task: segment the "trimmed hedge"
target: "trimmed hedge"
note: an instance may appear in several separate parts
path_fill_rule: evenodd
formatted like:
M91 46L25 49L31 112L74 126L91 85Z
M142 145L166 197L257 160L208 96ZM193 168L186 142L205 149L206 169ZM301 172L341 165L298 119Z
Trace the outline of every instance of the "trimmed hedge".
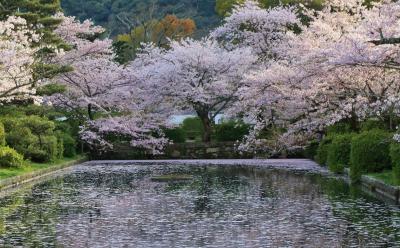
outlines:
M215 126L215 137L216 141L221 142L237 141L242 140L244 136L248 134L250 129L249 125L246 124L242 122L230 121L226 122L224 122Z
M204 130L203 125L199 117L191 117L185 119L182 124L182 128L186 135L186 138L198 140L200 141L201 140L204 133Z
M317 140L313 140L305 147L304 152L304 156L309 159L315 159L319 145L319 142Z
M350 159L351 145L353 134L341 134L343 135L338 135L334 136L332 142L329 146L327 158L327 164L330 170L335 173L343 173L344 168L349 165Z
M318 147L317 150L315 158L316 162L321 165L326 165L328 154L329 148L332 142L332 138L331 136L327 136L323 138Z
M379 172L383 171L385 169L390 169L391 162L389 152L390 143L392 139L392 135L384 130L375 129L369 131L363 132L355 136L352 140L350 158L350 162L351 166L350 175L352 182L358 182L360 179L362 174L366 173Z
M184 143L186 140L186 136L185 132L182 128L178 127L173 129L168 129L164 130L164 132L166 136L169 140L173 141L173 143Z
M24 164L24 160L22 155L20 154L15 150L9 147L3 146L5 147L0 147L0 167L11 168L9 167L19 168L23 166Z
M392 164L393 176L394 181L396 185L400 185L400 143L392 143L390 147L390 155Z

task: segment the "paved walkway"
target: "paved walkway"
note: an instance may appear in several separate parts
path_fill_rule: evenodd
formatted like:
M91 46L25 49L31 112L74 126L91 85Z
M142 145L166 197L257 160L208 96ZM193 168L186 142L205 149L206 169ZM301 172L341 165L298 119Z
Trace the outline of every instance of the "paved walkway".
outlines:
M112 160L92 161L84 163L84 165L92 166L97 165L150 165L184 165L197 166L210 165L231 166L235 166L239 165L244 166L255 166L260 167L282 169L300 171L304 171L324 173L328 172L326 168L320 166L311 160L305 159L236 159L219 159L217 160Z

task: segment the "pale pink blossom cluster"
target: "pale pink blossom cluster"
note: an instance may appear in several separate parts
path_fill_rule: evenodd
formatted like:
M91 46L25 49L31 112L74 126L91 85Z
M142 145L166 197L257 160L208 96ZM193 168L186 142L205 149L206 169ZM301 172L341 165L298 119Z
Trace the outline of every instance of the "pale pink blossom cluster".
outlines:
M15 99L23 99L27 97L31 98L35 94L35 90L33 86L33 65L35 62L35 54L38 48L33 48L32 43L39 40L40 36L33 31L32 27L28 27L26 20L19 17L11 16L6 21L0 21L0 101L4 102Z
M165 115L154 106L155 99L136 78L137 70L134 66L123 66L114 61L115 56L112 50L112 41L108 39L101 39L97 38L105 31L102 27L96 26L90 21L81 22L73 17L66 17L59 13L56 17L64 20L55 32L73 48L67 51L60 52L54 61L61 65L72 67L73 70L58 77L58 82L66 86L66 92L51 96L48 100L53 104L73 110L79 110L86 109L88 119L86 125L82 127L81 138L95 149L102 150L112 149L112 144L106 140L108 136L118 134L130 139L131 146L145 149L153 153L159 153L168 141L161 135L160 128L166 120ZM95 119L95 113L100 116Z
M212 32L211 36L222 42L228 49L231 49L239 47L250 47L262 58L269 58L275 56L277 52L275 49L277 44L280 42L285 42L287 38L286 33L289 27L293 27L300 23L295 12L295 9L291 7L278 7L270 9L265 9L260 7L257 1L250 0L241 5L237 5L229 16L225 19L225 23Z
M189 38L179 41L172 41L168 50L162 49L152 46L147 46L133 63L138 70L136 77L144 84L148 85L152 95L161 97L161 104L172 108L179 111L195 111L205 125L205 140L209 139L210 131L211 126L216 116L236 102L239 96L239 90L244 82L244 76L257 60L257 56L253 54L252 49L247 47L228 50L221 46L215 39L209 38L205 38L201 40L194 40Z
M373 117L391 123L390 119L399 114L400 76L399 72L400 20L400 3L389 1L378 2L368 7L360 0L332 0L327 2L321 11L307 10L303 5L302 14L308 17L310 23L302 24L297 16L294 8L289 9L281 8L270 10L261 10L252 0L236 8L231 16L225 19L225 24L214 33L218 37L223 37L225 42L230 42L232 47L253 47L264 63L258 63L258 68L249 72L245 86L240 89L241 99L231 111L234 114L244 114L258 125L240 148L251 147L253 143L260 147L270 141L257 140L257 131L272 124L276 124L289 130L282 140L289 145L297 142L286 142L290 136L302 133L304 137L321 132L328 126L345 119L360 121ZM291 24L295 24L298 31L294 33ZM274 35L265 35L270 30L274 30ZM271 52L274 56L262 56ZM266 51L260 49L261 45Z
M391 117L398 115L399 107L400 79L399 68L399 43L391 43L390 40L400 38L400 3L388 1L376 3L370 8L364 5L362 1L351 0L349 1L330 1L323 10L309 14L311 21L309 26L304 27L301 33L294 36L289 43L290 49L286 49L287 59L296 71L301 71L298 78L299 94L308 107L304 113L306 117L296 123L296 127L313 131L322 129L344 119L360 121L373 117L391 123Z
M166 145L169 144L169 140L165 138L159 124L153 120L153 116L149 117L147 115L135 117L129 116L109 118L105 118L94 121L89 121L81 130L81 138L90 146L99 152L103 152L114 149L114 144L108 141L107 136L113 135L115 137L130 138L130 146L141 149L154 155L162 153Z

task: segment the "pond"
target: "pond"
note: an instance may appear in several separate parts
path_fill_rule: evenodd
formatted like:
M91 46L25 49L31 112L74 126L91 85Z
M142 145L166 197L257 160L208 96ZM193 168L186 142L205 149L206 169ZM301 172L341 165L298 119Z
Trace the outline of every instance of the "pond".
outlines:
M351 188L341 179L300 171L269 169L256 166L234 166L136 165L87 165L76 166L69 172L20 190L0 199L0 246L5 247L274 247L400 247L400 209L367 196L355 188Z

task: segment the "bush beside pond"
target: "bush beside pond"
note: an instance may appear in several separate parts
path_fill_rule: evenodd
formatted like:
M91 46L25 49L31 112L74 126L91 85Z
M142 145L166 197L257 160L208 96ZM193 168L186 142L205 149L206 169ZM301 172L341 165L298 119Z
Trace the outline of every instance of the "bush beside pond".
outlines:
M400 143L392 143L390 149L390 155L393 168L393 180L396 185L400 185Z
M0 167L3 168L19 168L23 166L24 162L23 156L20 154L15 150L9 147L5 146L1 147L0 148Z
M352 181L356 182L360 180L362 174L365 173L379 172L391 168L391 163L389 153L389 149L392 136L389 132L383 130L375 129L374 130L362 132L354 137L351 144L350 163L351 167L350 174Z
M46 107L36 106L20 106L17 108L14 106L2 106L0 109L1 116L0 121L0 147L6 144L17 152L22 155L24 159L40 163L45 163L61 159L64 157L74 157L76 154L76 148L77 144L76 139L78 130L74 122L74 127L67 121L57 121L56 119L64 115Z
M340 123L327 128L325 137L316 146L316 141L311 142L305 149L305 153L306 157L315 159L320 165L327 165L330 170L335 173L342 173L345 167L350 166L350 176L353 182L358 182L363 174L379 175L379 173L391 173L393 178L392 182L397 185L400 185L400 143L393 141L393 134L387 129L382 121L372 119L364 122L360 123L356 129L352 129L345 123Z
M319 142L317 140L313 140L305 147L304 152L304 157L310 159L315 159L316 154L317 156L317 151L319 146Z
M8 117L4 118L0 121L6 123L6 136L7 144L15 149L20 153L24 155L25 159L29 159L35 162L48 162L59 158L60 150L63 150L62 145L55 135L55 125L53 122L38 116L29 116L25 117L15 117L17 118Z
M332 142L329 146L328 149L327 160L327 164L329 168L332 172L338 173L342 173L345 167L349 165L350 159L351 143L353 135L351 134L340 134L342 135L337 135L333 137Z
M318 147L316 153L315 160L321 165L326 165L329 149L330 146L332 142L332 138L331 136L327 136L323 138Z

